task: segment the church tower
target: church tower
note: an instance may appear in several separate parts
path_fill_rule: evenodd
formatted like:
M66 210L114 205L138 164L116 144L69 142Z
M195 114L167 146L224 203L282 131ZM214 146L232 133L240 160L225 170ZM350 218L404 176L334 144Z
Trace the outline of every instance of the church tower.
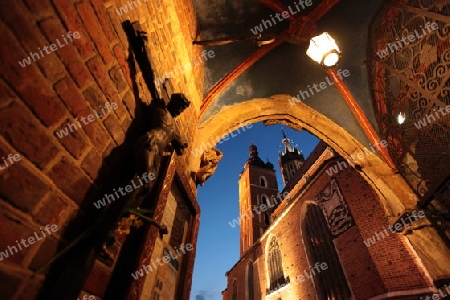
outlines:
M270 225L270 214L279 202L274 201L278 194L278 185L273 163L267 162L263 162L258 155L257 147L252 144L249 148L249 158L245 164L244 169L240 174L239 182L239 198L240 220L240 250L241 256L252 246Z
M283 179L285 187L289 181L293 178L305 160L302 152L297 149L297 147L292 147L289 140L283 130L283 137L282 142L284 146L284 152L280 150L279 157L279 164Z

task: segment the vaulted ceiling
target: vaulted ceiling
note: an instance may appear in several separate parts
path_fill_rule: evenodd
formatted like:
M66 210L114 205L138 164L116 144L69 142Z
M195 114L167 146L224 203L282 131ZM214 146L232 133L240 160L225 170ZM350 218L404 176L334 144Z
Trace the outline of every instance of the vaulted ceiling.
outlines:
M300 90L308 91L308 85L319 84L324 81L327 75L325 71L305 54L309 41L297 44L285 42L264 56L244 72L215 97L203 115L202 122L226 107L257 98L267 98L274 95L285 94L296 96ZM382 4L382 0L363 1L359 0L341 0L316 22L315 35L325 31L335 38L342 52L342 56L338 69L348 69L351 75L344 80L374 127L377 128L369 88L366 63L367 53L368 29L371 21ZM256 0L224 0L220 1L204 0L193 0L200 26L198 40L205 40L246 35L252 35L251 29L274 16L274 12ZM207 46L206 50L214 50L216 56L205 63L205 95L219 81L250 55L260 48L252 40L246 40L219 46ZM369 142L346 104L335 87L329 87L302 101L324 115L348 131L365 146ZM263 31L263 34L278 34L290 25L290 21L286 19ZM333 1L312 0L312 5L301 10L296 16L306 15L319 6ZM295 0L279 0L286 7L291 7L294 12L302 7ZM290 105L287 101L285 105Z

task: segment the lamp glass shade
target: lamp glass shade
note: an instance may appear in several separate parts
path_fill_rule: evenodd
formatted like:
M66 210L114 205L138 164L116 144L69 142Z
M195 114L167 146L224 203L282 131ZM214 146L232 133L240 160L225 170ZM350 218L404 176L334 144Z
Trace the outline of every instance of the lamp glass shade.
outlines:
M320 64L323 64L328 67L334 66L338 62L339 58L339 54L340 52L338 47L334 39L326 32L321 34L321 35L311 38L309 47L306 53L309 57Z

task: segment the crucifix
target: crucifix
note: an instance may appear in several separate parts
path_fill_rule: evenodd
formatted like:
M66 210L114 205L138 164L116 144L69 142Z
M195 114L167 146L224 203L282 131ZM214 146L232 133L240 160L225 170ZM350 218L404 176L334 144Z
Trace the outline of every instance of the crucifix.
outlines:
M160 224L146 214L153 214L153 211L139 208L151 194L159 177L161 161L166 150L174 151L178 156L183 155L184 151L188 146L187 142L182 140L181 136L176 124L175 120L191 103L182 93L171 93L172 89L170 83L165 80L163 87L165 93L161 98L154 82L154 77L147 49L145 32L141 30L139 23L125 21L123 25L130 43L130 65L134 65L134 60L138 64L153 100L147 105L142 103L141 110L143 120L139 135L132 145L134 165L132 179L121 182L117 188L121 188L132 182L134 188L114 202L109 201L103 208L100 216L90 223L85 230L38 271L43 271L54 262L80 244L88 245L93 244L100 260L111 266L115 258L112 249L114 245L116 231L120 232L120 225L125 217L133 215L133 219L139 218L158 228L161 236L169 232L164 224ZM133 182L139 182L139 175L146 183L136 187ZM90 246L86 246L85 251L91 251ZM94 261L91 255L90 264ZM113 191L104 191L111 194Z
M168 233L166 226L158 223L151 218L144 215L139 208L144 201L151 193L159 177L161 162L163 158L165 150L169 148L179 156L183 155L184 149L188 147L188 143L182 140L181 136L176 124L175 120L191 103L184 94L178 93L169 94L172 90L170 82L165 80L163 84L163 97L160 97L156 87L146 44L147 39L139 24L126 21L124 27L130 40L132 46L134 57L143 72L144 79L152 95L152 100L150 104L142 106L143 112L143 119L145 123L142 128L144 133L139 136L134 144L133 150L134 154L134 178L139 178L139 175L145 174L154 180L150 180L126 196L126 200L120 209L111 214L111 218L116 220L123 215L134 214L150 223L150 225L158 227L160 235ZM113 225L110 229L107 237L102 244L99 253L100 258L106 263L111 264L114 258L109 248L113 246L114 240L114 234L118 227Z

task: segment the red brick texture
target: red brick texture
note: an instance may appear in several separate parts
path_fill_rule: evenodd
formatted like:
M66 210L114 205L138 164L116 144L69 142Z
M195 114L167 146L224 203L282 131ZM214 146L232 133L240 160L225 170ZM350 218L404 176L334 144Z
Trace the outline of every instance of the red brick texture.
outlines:
M264 194L271 203L271 196L277 197L278 188L275 171L265 168L261 168L257 166L249 165L245 169L241 176L239 181L240 187L240 197L239 201L240 205L240 216L245 215L248 217L240 219L241 223L240 225L241 237L240 246L242 254L256 242L261 235L260 227L265 231L266 227L264 219L265 212L269 212L269 208L263 212L260 209L262 202L262 197ZM262 187L260 184L261 177L264 177L266 182L266 187ZM253 210L256 205L257 209Z
M339 187L353 217L355 225L333 240L347 280L354 299L367 299L390 292L419 290L429 287L429 283L422 269L416 262L411 250L404 241L405 237L392 233L386 238L367 248L363 241L389 225L385 213L375 192L359 174L355 169L347 168L335 175ZM315 202L316 197L332 179L323 171L335 162L331 161L324 166L320 175L312 179L309 186L305 189L300 189L300 195L294 188L288 197L299 201L287 206L288 214L281 213L275 222L254 248L247 252L241 260L229 271L227 288L223 300L232 295L232 283L235 278L238 283L238 299L243 299L246 291L245 276L246 267L249 260L254 261L254 278L259 278L261 286L255 289L255 298L265 297L265 292L269 285L267 281L266 250L267 243L272 235L276 236L282 252L283 266L285 276L289 276L291 282L289 287L271 295L265 299L287 298L292 299L316 299L316 293L313 283L308 279L302 282L298 282L294 279L309 268L301 228L302 213L305 208L305 202Z
M3 40L0 46L0 67L2 74L0 81L0 157L18 153L22 159L5 170L0 170L0 251L15 243L16 239L27 238L41 226L56 224L60 230L52 237L34 244L0 263L0 290L7 292L1 296L6 299L35 299L45 276L32 277L33 273L51 259L61 238L60 234L81 208L92 204L84 202L98 176L106 158L125 141L126 134L136 116L136 102L130 70L127 60L129 45L121 23L126 20L138 21L149 37L149 51L156 79L179 65L184 65L201 54L202 48L191 44L197 29L197 22L191 1L187 0L148 2L122 16L115 11L127 2L120 0L85 0L77 1L55 0L20 0L2 2L0 10L0 34ZM184 140L192 142L196 132L197 112L203 93L203 66L198 66L172 79L174 91L184 93L193 104L176 120ZM101 297L112 271L96 262L84 288L91 294ZM104 107L107 102L115 102L118 108L60 138L55 133ZM80 37L47 55L42 47L61 41L68 31L79 32ZM140 99L146 104L152 100L138 68L136 79ZM43 56L22 68L18 62L39 51L38 47L44 52ZM190 171L186 169L186 175L190 176ZM190 159L184 156L185 163Z

